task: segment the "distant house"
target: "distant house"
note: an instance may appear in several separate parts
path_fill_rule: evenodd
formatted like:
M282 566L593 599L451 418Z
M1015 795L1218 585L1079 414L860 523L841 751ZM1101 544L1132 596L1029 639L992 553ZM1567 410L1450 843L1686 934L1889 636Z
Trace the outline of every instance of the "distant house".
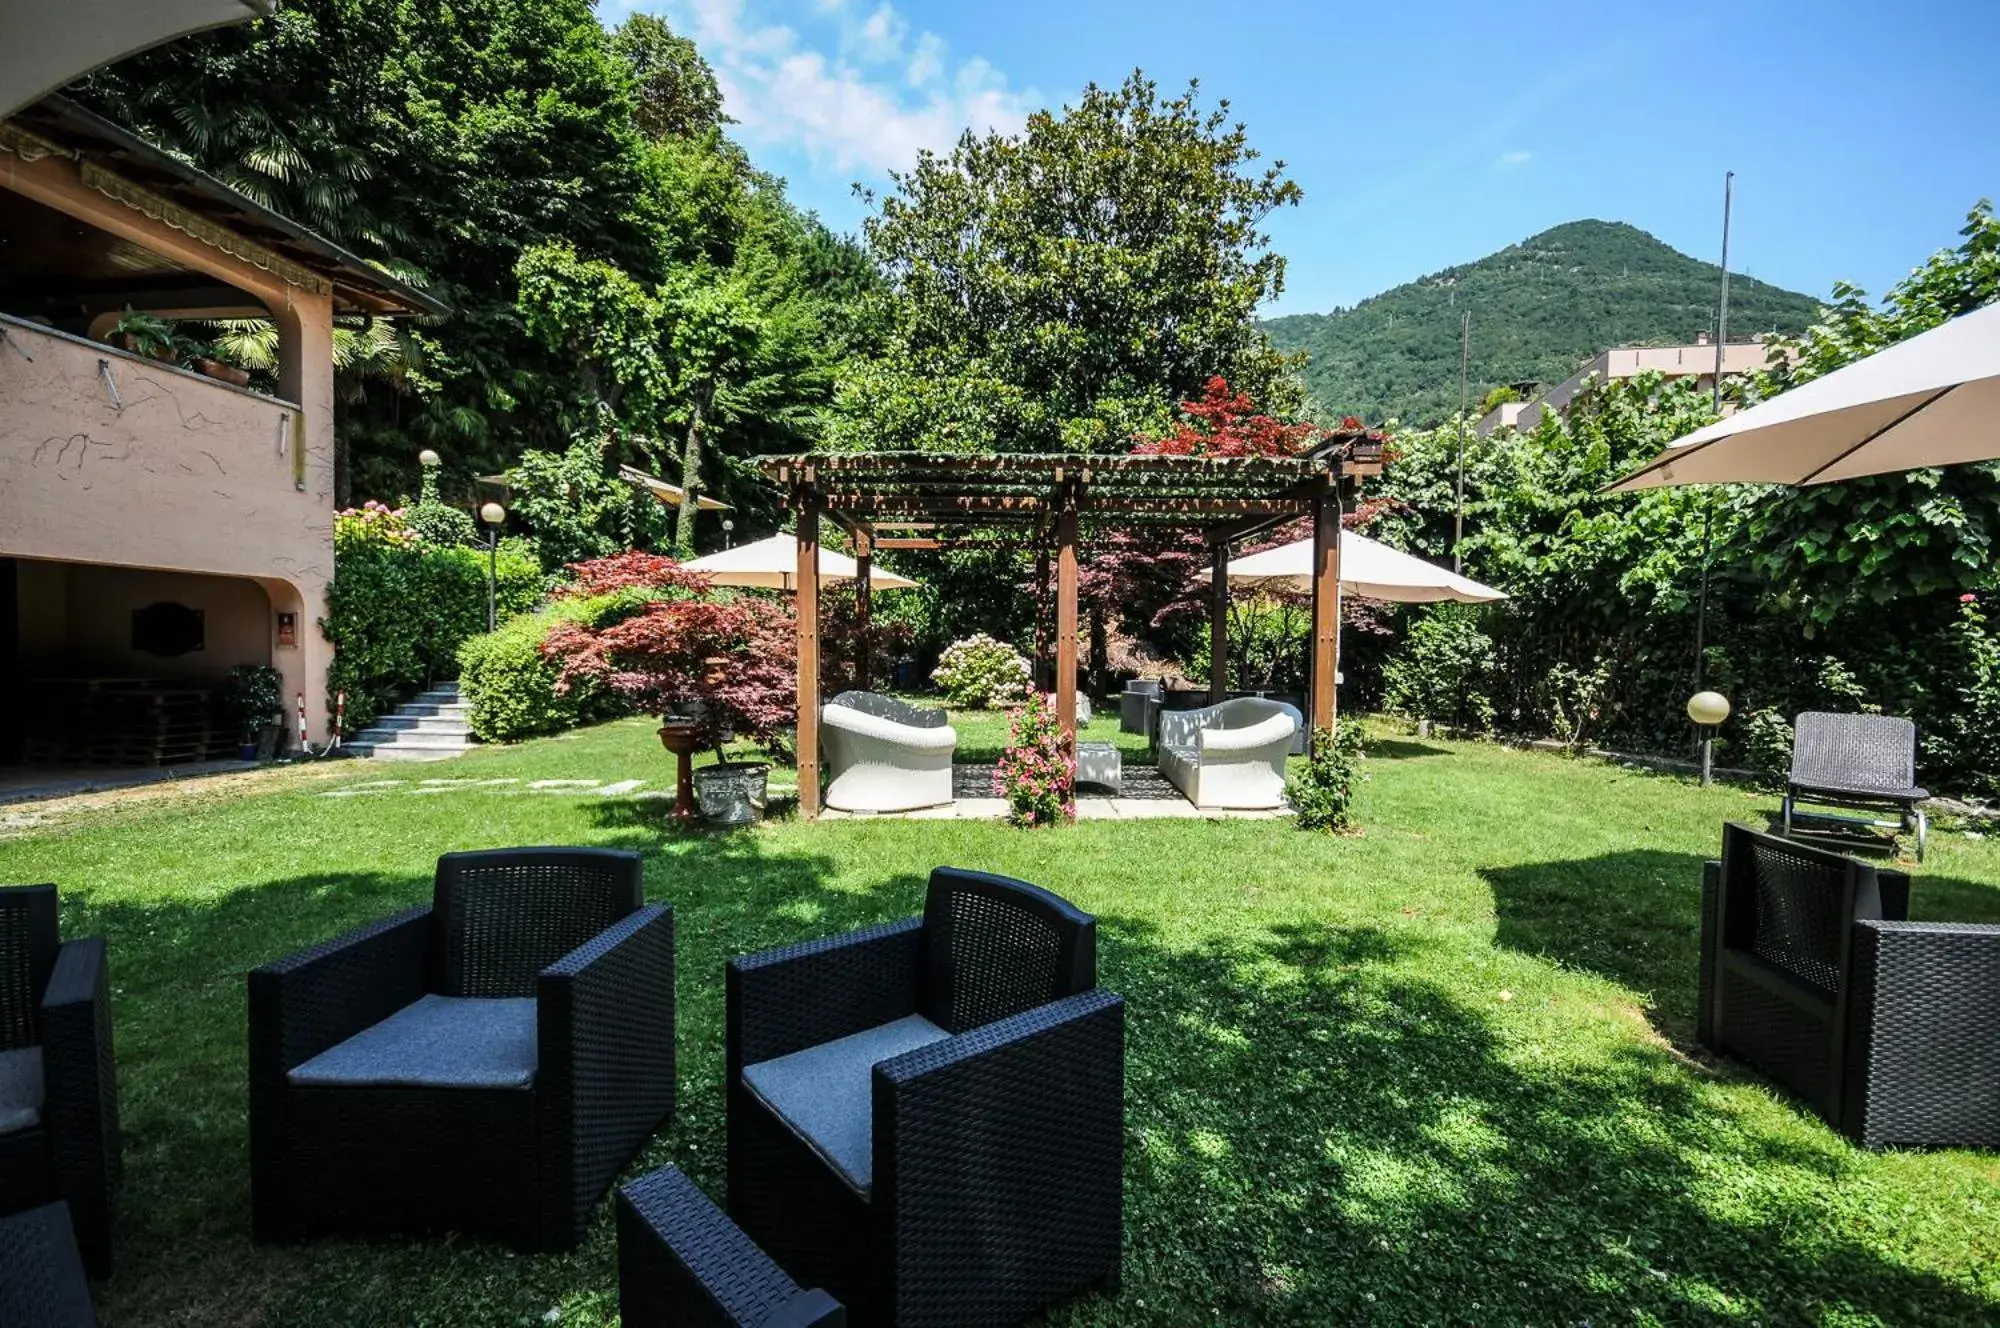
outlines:
M1658 372L1671 379L1694 378L1701 389L1711 388L1715 380L1716 348L1706 333L1700 333L1692 344L1661 347L1622 347L1605 350L1584 363L1571 377L1531 399L1502 403L1476 421L1473 429L1482 438L1505 426L1528 430L1537 426L1546 412L1561 412L1592 376L1605 381L1633 377L1646 372ZM1728 343L1723 349L1723 375L1728 376L1758 371L1766 367L1769 353L1761 340Z
M273 664L282 676L288 720L301 696L312 737L327 735L329 645L319 629L333 572L334 450L334 315L443 314L441 303L122 129L55 96L0 121L0 761L152 763L234 751L236 736L200 700L235 664ZM266 395L109 343L105 338L128 309L179 319L254 317L275 323L279 343L277 395Z

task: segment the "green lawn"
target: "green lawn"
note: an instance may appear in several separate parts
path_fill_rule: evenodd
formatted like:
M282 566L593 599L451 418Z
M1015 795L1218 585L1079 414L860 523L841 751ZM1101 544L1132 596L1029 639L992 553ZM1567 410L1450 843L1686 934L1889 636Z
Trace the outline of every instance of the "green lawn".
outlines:
M107 1324L437 1325L606 1324L616 1313L609 1205L579 1252L523 1259L479 1239L333 1241L266 1249L248 1243L243 974L261 962L428 896L432 860L442 850L529 843L621 844L646 852L649 896L676 906L679 923L681 1110L640 1164L677 1163L719 1194L722 1157L722 967L729 955L913 913L932 865L957 862L1049 885L1100 917L1102 980L1130 1001L1125 1289L1059 1310L1056 1324L1333 1323L1968 1323L2000 1321L2000 1157L1956 1153L1871 1155L1854 1149L1748 1073L1707 1062L1692 1046L1699 868L1725 818L1768 814L1769 797L1492 746L1381 737L1361 801L1363 835L1321 838L1273 821L1092 822L1040 833L970 822L781 822L739 835L681 835L662 827L656 801L526 787L526 780L671 778L648 723L633 721L435 766L334 765L92 809L49 810L42 825L0 830L0 879L60 882L66 933L109 935L127 1154L118 1276L99 1290ZM1914 891L1917 916L2000 921L2000 844L1940 834ZM994 717L961 724L969 748L999 742ZM417 779L520 780L417 793Z

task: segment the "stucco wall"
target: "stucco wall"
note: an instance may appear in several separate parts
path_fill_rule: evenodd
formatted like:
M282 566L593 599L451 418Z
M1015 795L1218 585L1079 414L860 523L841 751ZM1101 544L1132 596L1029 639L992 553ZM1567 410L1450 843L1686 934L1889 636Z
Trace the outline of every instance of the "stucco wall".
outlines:
M293 453L301 439L296 405L236 389L114 350L7 318L8 343L0 345L0 556L257 578L233 583L231 607L211 624L211 655L223 644L213 636L221 622L250 624L226 637L230 657L193 667L215 673L244 660L269 660L284 672L288 704L303 691L317 738L324 739L325 666L331 652L318 630L333 569L331 445L312 446L322 431L309 430L301 490ZM297 614L297 645L280 649L274 642L273 607ZM79 640L78 608L98 606L72 584L67 600L70 640ZM125 627L92 632L95 641L130 635L124 583L118 589L106 605L121 605ZM176 661L134 661L140 673L172 676ZM253 615L245 611L251 595L261 602Z

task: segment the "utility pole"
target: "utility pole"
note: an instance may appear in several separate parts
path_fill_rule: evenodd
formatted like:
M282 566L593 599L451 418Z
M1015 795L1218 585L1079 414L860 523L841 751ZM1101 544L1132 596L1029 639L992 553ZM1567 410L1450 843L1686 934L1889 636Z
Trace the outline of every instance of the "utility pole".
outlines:
M1701 787L1709 788L1712 777L1712 753L1715 728L1730 711L1726 700L1704 693L1706 613L1710 582L1714 493L1704 495L1700 586L1697 604L1694 673L1694 695L1689 702L1689 714L1701 728L1699 747ZM1715 327L1715 360L1712 403L1714 412L1720 418L1722 381L1725 359L1727 328L1730 226L1733 196L1733 171L1726 171L1721 252L1721 287Z
M1453 555L1453 569L1455 573L1462 571L1460 546L1463 536L1464 512L1464 457L1466 438L1468 404L1468 366L1470 310L1462 313L1461 330L1461 408L1459 413L1456 467L1456 504Z
M1721 288L1716 329L1716 352L1713 391L1713 409L1720 416L1722 379L1726 341L1729 262L1728 250L1733 193L1733 171L1726 171L1721 260ZM1694 686L1697 693L1703 689L1705 673L1705 647L1706 609L1709 592L1714 498L1712 493L1704 500L1701 575L1697 606L1694 673Z

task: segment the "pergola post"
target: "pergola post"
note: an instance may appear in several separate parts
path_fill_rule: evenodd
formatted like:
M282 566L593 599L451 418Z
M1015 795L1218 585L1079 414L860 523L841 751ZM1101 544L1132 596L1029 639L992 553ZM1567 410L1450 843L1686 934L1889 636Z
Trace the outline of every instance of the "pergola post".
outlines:
M1229 668L1227 618L1229 602L1227 582L1228 540L1218 536L1211 539L1212 564L1209 603L1211 652L1209 698L1211 705L1226 700L1229 684Z
M1038 539L1034 568L1034 634L1032 668L1033 682L1038 689L1046 685L1050 669L1050 657L1048 635L1047 597L1050 583L1050 558L1046 539Z
M855 534L857 572L855 585L857 632L853 687L864 692L870 688L871 661L872 565L872 535L865 530Z
M803 817L816 818L820 811L819 712L819 574L820 502L818 494L807 486L798 497L796 593L797 645L798 672L796 746L799 807Z
M1339 583L1341 505L1337 479L1332 479L1313 499L1314 576L1312 590L1313 634L1311 701L1311 731L1332 730L1337 718L1336 681L1338 676L1340 600Z
M1057 559L1056 670L1057 718L1072 758L1075 750L1077 708L1076 701L1078 606L1078 573L1076 553L1078 518L1073 496L1065 495L1056 523Z

